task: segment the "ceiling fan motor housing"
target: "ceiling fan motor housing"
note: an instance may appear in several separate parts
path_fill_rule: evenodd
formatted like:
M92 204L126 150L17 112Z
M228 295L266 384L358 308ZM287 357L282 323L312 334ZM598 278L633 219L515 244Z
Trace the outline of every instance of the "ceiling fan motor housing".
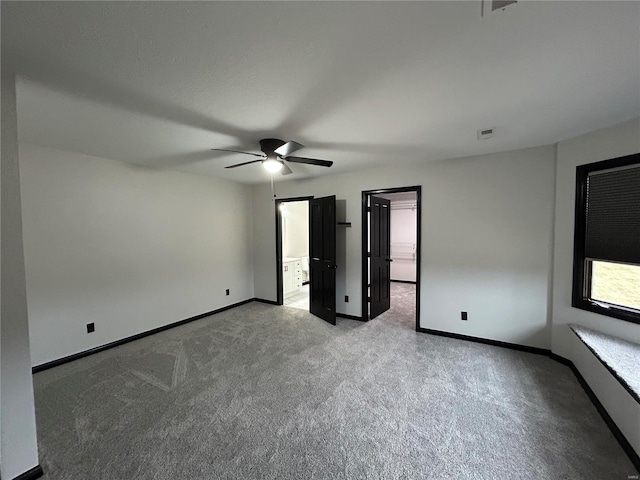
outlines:
M263 152L268 156L273 155L274 151L286 143L285 141L278 139L268 138L270 139L264 139L260 140L260 147Z

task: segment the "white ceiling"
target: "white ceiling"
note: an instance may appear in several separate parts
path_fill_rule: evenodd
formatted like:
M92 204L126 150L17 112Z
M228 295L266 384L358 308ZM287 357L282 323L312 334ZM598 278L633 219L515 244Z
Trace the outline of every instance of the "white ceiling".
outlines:
M259 138L273 137L296 140L308 146L296 155L334 160L332 169L295 164L290 179L369 168L379 165L430 161L548 144L640 115L640 2L538 2L524 0L502 12L482 17L480 0L469 2L37 2L2 2L2 66L17 71L20 141L86 154L254 183L269 181L258 164L225 171L224 166L252 159L246 155L213 153L209 148L232 148L256 151ZM478 142L476 129L496 126L495 138Z

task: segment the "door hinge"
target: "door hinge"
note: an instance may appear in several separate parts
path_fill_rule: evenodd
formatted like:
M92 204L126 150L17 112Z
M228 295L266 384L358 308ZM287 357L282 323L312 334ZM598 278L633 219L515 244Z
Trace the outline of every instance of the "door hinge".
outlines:
M371 252L367 252L367 257L370 258L371 256Z
M367 301L370 302L371 302L371 297L367 297Z

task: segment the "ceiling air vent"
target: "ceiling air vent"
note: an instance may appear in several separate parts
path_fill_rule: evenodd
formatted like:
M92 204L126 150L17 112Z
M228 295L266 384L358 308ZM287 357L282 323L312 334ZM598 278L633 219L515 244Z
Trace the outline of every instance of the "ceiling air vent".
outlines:
M491 128L487 128L478 130L477 132L477 136L478 140L485 140L493 137L494 132L495 128L493 127Z
M505 10L507 7L517 3L517 0L482 0L482 17L492 13Z

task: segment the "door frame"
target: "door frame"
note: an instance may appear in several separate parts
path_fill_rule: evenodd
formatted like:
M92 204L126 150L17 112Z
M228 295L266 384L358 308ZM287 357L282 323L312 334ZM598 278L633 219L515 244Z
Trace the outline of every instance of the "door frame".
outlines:
M370 195L410 192L416 192L416 198L417 207L416 218L417 241L416 262L416 293L415 297L416 303L416 320L415 330L420 332L420 300L421 266L421 185L391 188L386 188L362 191L362 240L361 244L362 260L362 296L361 300L362 310L362 319L369 322L369 303L368 299L369 283L369 277L368 264L369 262L367 241L369 235L368 206L368 200Z
M280 207L282 203L293 202L308 201L314 198L313 196L305 196L303 197L295 197L279 199L275 199L274 206L275 204L276 240L276 267L277 279L276 277L277 285L277 305L284 305L283 288L283 277L282 270L283 266L282 245L282 217Z

